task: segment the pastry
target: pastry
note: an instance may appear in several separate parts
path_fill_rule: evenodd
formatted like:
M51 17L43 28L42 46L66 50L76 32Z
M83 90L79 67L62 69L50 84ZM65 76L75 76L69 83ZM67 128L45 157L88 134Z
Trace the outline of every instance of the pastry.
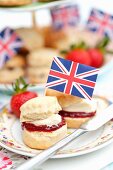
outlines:
M40 48L42 49L35 50L30 53L27 58L28 67L27 71L28 79L30 83L46 83L51 64L54 56L59 56L59 54L57 50L50 48Z
M65 32L65 37L62 39L58 39L57 41L53 42L53 47L58 49L60 50L69 49L69 47L73 44L78 43L82 41L83 41L88 45L91 47L95 46L97 43L98 42L102 39L102 36L98 35L97 33L93 33L84 29L85 30L78 29L80 28L76 29L78 28L74 29L71 28L66 31L68 32Z
M80 128L81 125L86 122L96 114L97 104L93 99L91 101L74 96L69 95L59 92L58 92L54 90L48 89L46 91L46 95L49 96L56 96L62 108L62 109L63 110L58 113L66 120L67 124L68 127L71 128Z
M0 83L12 83L12 82L20 77L24 76L25 74L24 70L21 68L12 68L14 69L2 68L4 69L0 69Z
M58 113L61 109L56 97L51 97L45 96L43 97L38 97L30 100L23 104L20 109L21 111L20 121L22 122L22 129L23 127L22 135L24 143L31 148L38 149L46 149L54 144L61 139L66 136L67 132L67 127L65 121Z
M95 33L88 31L85 29L80 27L68 28L64 30L54 30L54 27L53 29L51 25L50 27L45 27L42 32L45 38L45 42L46 46L55 48L60 50L64 50L69 49L70 45L81 42L82 41L86 42L86 44L91 46L91 47L95 45L100 39L101 41L102 36L97 34L98 33Z
M39 68L35 67L29 67L27 70L28 77L28 81L31 83L35 84L40 83L46 83L47 82L47 78L49 73L49 68L47 67L37 67Z
M50 67L51 65L51 64L53 57L58 56L59 56L59 54L57 50L50 48L40 48L42 49L35 50L31 52L28 56L28 65L34 67L41 66L45 67L43 66Z
M38 49L44 46L44 39L43 37L36 29L32 28L19 28L15 30L16 32L24 42L24 46L27 50L31 51L32 50Z
M49 27L45 27L41 29L42 35L44 36L45 42L45 46L48 47L55 47L56 48L54 44L56 42L60 40L65 39L66 36L64 31L60 30L60 31L53 30L55 29L51 26L47 26Z
M26 5L32 3L32 0L0 0L0 6L17 6Z
M23 69L26 65L26 63L25 59L26 61L25 57L24 57L20 55L17 55L11 58L11 59L6 62L5 67L10 69L11 68L22 67Z

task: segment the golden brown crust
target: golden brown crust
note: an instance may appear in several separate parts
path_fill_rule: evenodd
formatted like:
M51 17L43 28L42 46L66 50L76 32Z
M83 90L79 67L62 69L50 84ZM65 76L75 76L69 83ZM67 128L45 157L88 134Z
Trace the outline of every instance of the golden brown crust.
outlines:
M22 76L24 76L25 73L23 69L19 68L15 68L12 70L5 68L3 69L1 69L0 72L0 83L11 83L15 80Z
M0 0L0 5L3 6L17 6L24 5L32 3L32 0Z
M32 51L28 56L28 65L32 66L33 67L41 66L39 67L43 66L43 67L45 66L49 68L51 66L51 62L52 62L54 56L59 56L59 52L57 50L50 48L44 48L46 47L38 49Z
M12 68L21 67L25 67L26 66L25 57L24 57L20 55L17 55L11 58L11 59L6 62L5 67L8 68Z
M64 117L64 119L65 119L67 123L67 127L70 128L76 128L76 129L80 128L81 125L86 122L91 118L87 117L89 118L74 118Z
M25 129L24 128L23 133L22 135L24 143L29 147L35 149L46 149L48 148L60 140L66 136L67 132L67 126L65 125L63 126L59 129L55 131L51 132L30 132Z
M31 99L25 103L20 107L21 114L20 116L20 120L23 122L27 121L31 121L45 119L54 114L59 113L59 112L61 109L61 107L58 102L56 97L52 97L43 96L39 97L38 97Z
M60 39L64 39L65 37L65 33L62 31L58 31L57 29L57 31L52 28L52 26L47 26L49 27L45 27L41 29L41 31L45 39L45 46L48 47L55 47L54 44L54 42L56 42Z
M30 83L46 83L47 81L48 74L49 72L49 68L47 67L37 67L39 68L35 67L29 67L27 70L28 75L28 79Z
M45 95L48 96L56 96L58 100L58 101L62 108L67 107L72 104L77 103L79 103L82 99L78 97L66 94L59 92L55 90L50 89L46 89Z
M25 46L24 47L30 51L33 50L41 48L44 46L44 39L43 37L36 29L32 28L19 28L15 30L16 32L24 42Z
M47 27L43 29L43 33L45 38L46 45L60 50L69 50L70 45L81 42L82 41L86 42L86 43L92 47L100 40L101 40L102 36L98 35L97 33L93 33L84 29L84 28L79 27L73 28L70 27L70 28L61 31L57 31L55 30L51 27Z

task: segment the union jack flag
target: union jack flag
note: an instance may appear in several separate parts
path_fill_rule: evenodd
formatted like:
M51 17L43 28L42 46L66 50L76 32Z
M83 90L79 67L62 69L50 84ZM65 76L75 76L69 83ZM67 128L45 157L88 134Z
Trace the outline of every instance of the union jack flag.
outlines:
M22 41L18 36L13 30L9 28L6 28L0 32L0 68L2 68L5 63L16 54L23 45L23 42Z
M92 67L81 64L67 60L58 57L54 57L49 74L47 82L46 87L49 88L72 95L77 96L81 98L91 99L94 89L98 73L99 70Z
M55 7L51 9L51 14L52 18L53 26L55 29L59 30L65 27L72 26L76 26L78 23L80 19L79 10L77 5L73 4L73 5L66 6L56 7L55 9Z
M113 38L113 16L106 13L102 11L96 9L92 9L92 10L87 23L87 28L91 31L96 32L102 35L107 36L110 38Z

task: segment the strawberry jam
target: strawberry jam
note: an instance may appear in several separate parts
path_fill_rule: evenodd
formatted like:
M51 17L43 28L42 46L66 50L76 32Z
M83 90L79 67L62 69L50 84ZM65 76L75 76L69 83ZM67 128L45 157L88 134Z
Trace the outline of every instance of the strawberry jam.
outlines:
M85 118L94 116L96 113L96 111L87 113L85 112L73 112L63 111L63 110L58 113L63 117L77 118Z
M45 132L51 132L56 130L60 128L64 125L66 124L64 118L62 118L62 121L57 125L53 125L50 127L46 125L41 125L37 126L31 123L25 122L22 123L22 127L23 129L26 128L27 130L32 132L37 131L42 132L40 131Z

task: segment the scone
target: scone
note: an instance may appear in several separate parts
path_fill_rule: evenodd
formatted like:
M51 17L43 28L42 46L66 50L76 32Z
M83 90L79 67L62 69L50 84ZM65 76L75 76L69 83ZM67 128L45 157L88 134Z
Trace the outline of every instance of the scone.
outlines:
M28 79L29 82L34 84L41 83L46 83L47 81L48 76L49 72L50 69L47 67L37 67L39 68L35 67L28 67L27 71Z
M40 48L42 49L34 50L28 55L27 60L28 67L27 71L28 79L30 83L46 83L51 64L54 56L59 56L59 52L57 50L50 48Z
M69 49L69 47L73 44L78 43L82 41L86 42L86 44L92 47L99 41L102 39L102 36L97 34L98 33L95 33L88 31L84 28L79 27L69 28L62 30L55 30L51 27L46 27L45 29L44 27L42 32L45 38L45 42L46 46L51 46L49 47L55 48L61 50L65 50Z
M9 68L14 68L19 67L24 68L26 65L26 58L20 55L17 55L13 57L5 63L5 67L11 69Z
M49 96L56 96L62 108L62 109L63 110L58 113L65 119L67 123L67 127L70 128L79 128L82 124L86 122L91 118L94 116L95 116L97 108L97 103L92 99L91 101L77 97L65 94L64 94L60 92L54 91L56 90L47 89L46 91L46 95Z
M23 77L25 74L24 70L21 68L12 68L14 69L2 68L4 69L0 69L0 83L7 83L5 84L10 83L11 83L20 77Z
M64 50L69 49L69 47L73 44L74 44L78 43L82 41L86 43L88 46L93 47L102 39L102 36L101 36L96 33L91 32L84 29L76 28L71 28L66 31L68 32L65 32L65 37L62 39L58 39L57 41L53 42L53 47L58 49L60 50Z
M24 42L25 45L24 46L27 50L31 51L32 50L38 49L44 46L44 40L43 36L39 33L38 32L36 29L32 28L19 28L15 30L16 32Z
M50 47L54 48L55 47L54 43L60 40L61 40L65 39L66 35L64 31L60 30L58 31L57 29L57 31L51 26L47 26L49 27L42 27L41 31L43 36L45 40L45 45L46 47Z
M28 60L27 58L28 62L27 60L29 66L35 67L40 66L50 67L51 66L51 62L52 62L54 56L59 56L59 54L58 50L57 50L50 48L39 48L41 49L33 50L28 56Z
M0 6L17 6L26 5L32 3L32 0L0 0Z
M65 121L58 113L61 109L56 97L50 97L44 96L46 97L38 97L30 100L23 104L20 109L21 111L20 121L22 122L22 130L23 128L22 134L23 140L25 144L31 148L38 149L46 149L54 144L66 136L67 132L67 127Z

